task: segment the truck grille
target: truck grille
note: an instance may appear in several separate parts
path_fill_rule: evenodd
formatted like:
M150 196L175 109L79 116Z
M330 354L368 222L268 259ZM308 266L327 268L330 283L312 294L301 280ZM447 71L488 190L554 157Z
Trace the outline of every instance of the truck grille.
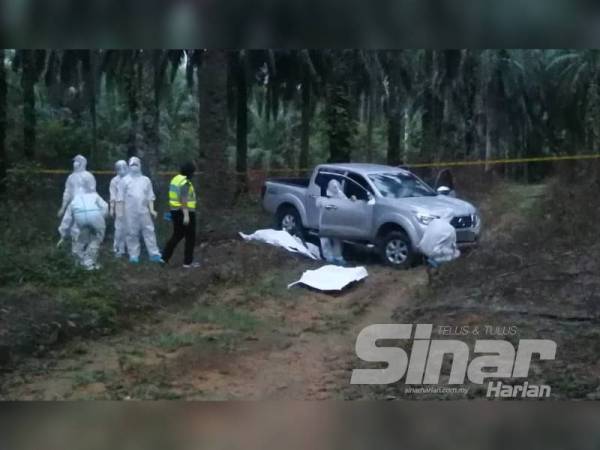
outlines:
M457 229L461 229L470 228L474 226L475 222L474 217L471 215L468 215L464 216L457 216L452 219L450 223L453 227Z

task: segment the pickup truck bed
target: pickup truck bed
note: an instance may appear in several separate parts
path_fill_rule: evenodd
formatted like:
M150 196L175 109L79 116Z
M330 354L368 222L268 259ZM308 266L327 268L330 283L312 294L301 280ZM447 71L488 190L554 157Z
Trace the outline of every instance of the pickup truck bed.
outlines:
M295 177L292 177L288 178L269 178L267 181L290 185L303 187L308 188L310 182L310 178L304 178L300 177L294 178Z

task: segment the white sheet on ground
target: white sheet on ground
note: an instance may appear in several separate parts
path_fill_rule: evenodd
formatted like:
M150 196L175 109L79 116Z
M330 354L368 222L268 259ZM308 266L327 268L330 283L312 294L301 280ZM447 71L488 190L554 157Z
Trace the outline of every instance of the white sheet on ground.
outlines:
M316 270L309 270L304 272L300 280L288 285L289 288L297 284L303 284L322 291L340 291L351 283L362 280L369 275L365 267L348 268L332 265L326 265Z
M305 244L299 239L291 235L284 230L263 229L265 230L258 230L252 234L248 235L240 232L240 236L247 241L257 241L284 248L289 251L302 254L312 259L319 260L320 258L319 248L315 245L310 243Z

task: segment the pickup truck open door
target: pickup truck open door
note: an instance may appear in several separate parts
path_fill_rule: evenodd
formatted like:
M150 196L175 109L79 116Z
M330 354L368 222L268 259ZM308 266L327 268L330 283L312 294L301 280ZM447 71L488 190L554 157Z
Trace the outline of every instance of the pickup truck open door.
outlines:
M306 226L311 229L319 229L319 215L320 213L318 203L326 199L326 191L328 183L333 179L339 180L341 186L343 183L344 171L334 169L320 168L315 173L309 184L306 201L307 214L308 220Z
M351 192L358 192L362 194L357 198L353 197L349 198L332 198L322 197L319 201L322 209L321 211L320 234L326 237L333 237L362 240L360 239L368 239L371 230L375 201L371 193L367 191L353 179L344 176L343 182L347 195Z

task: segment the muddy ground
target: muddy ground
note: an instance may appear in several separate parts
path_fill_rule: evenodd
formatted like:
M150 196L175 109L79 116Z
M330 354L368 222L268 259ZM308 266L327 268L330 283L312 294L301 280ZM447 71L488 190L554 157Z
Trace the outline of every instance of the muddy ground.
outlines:
M359 387L348 384L353 367L368 367L354 356L355 339L362 327L375 323L430 323L440 325L486 324L496 326L518 326L520 338L547 337L558 340L559 352L556 363L534 366L534 379L552 384L554 397L592 398L599 384L597 356L600 346L595 296L600 281L595 277L596 259L593 249L583 256L562 240L539 255L529 250L545 244L527 231L548 197L547 186L505 186L480 202L487 228L480 248L444 268L430 286L424 267L401 271L385 268L368 255L355 255L354 263L368 266L369 278L340 295L329 295L298 287L286 289L287 284L298 279L303 271L320 264L267 246L226 238L211 241L201 249L203 267L194 271L146 266L133 268L123 264L115 274L115 287L120 304L118 319L109 328L91 327L89 332L69 333L60 330L69 329L69 322L61 323L54 340L33 355L25 353L13 357L0 374L0 398L5 399L267 399L405 399L401 383L384 387ZM467 398L482 396L480 387L470 386Z
M189 297L178 291L170 296L183 296L171 303L166 302L133 315L115 335L75 339L47 352L43 356L21 358L13 369L3 375L0 395L5 399L138 399L161 398L211 399L252 399L267 398L322 399L340 396L340 387L347 383L346 360L339 358L353 347L355 334L366 324L388 320L393 311L414 286L425 282L423 269L401 272L376 265L369 267L370 277L341 295L333 296L297 287L286 289L288 283L297 279L305 269L319 267L317 263L257 244L234 241L226 241L205 250L204 267L192 273L167 268L165 274L149 268L147 275L166 279L175 276L168 284L189 285ZM211 252L221 253L224 259L216 264ZM132 281L127 289L149 290L147 286L136 286ZM169 295L169 286L163 289Z

